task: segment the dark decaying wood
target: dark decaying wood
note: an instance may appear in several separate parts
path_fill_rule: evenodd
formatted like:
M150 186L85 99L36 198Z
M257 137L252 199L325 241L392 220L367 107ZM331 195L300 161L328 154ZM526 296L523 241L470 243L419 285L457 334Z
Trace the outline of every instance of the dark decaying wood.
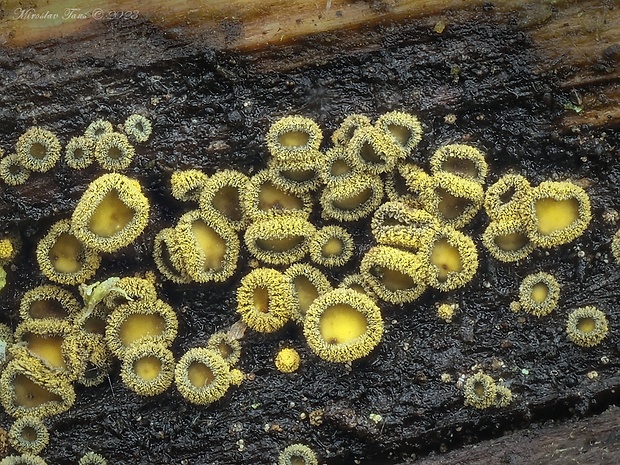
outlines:
M239 368L249 376L222 400L207 408L190 405L173 388L157 398L141 398L123 388L116 365L109 382L92 389L77 388L77 404L66 413L48 420L51 442L41 455L51 464L74 464L87 450L96 450L114 464L275 463L280 449L298 441L313 447L323 464L404 463L426 456L421 463L620 463L616 409L596 416L620 400L619 266L610 253L610 239L618 229L620 120L619 63L620 8L613 1L551 2L447 2L333 2L283 10L275 21L276 2L251 9L252 2L209 10L210 2L201 3L191 15L175 2L145 10L131 2L119 2L113 11L140 11L136 17L111 17L82 23L66 22L54 29L32 20L14 19L14 2L5 2L0 34L0 147L10 154L19 135L35 124L54 131L63 144L99 117L120 125L131 112L146 113L154 123L154 137L137 148L137 157L125 174L139 179L153 205L149 226L137 242L117 253L105 256L97 279L155 270L151 256L154 235L192 207L171 198L168 181L175 170L197 167L209 174L226 167L252 173L266 164L265 134L273 120L287 114L303 114L319 122L327 139L346 115L357 111L373 118L394 108L416 113L424 126L424 138L413 159L426 169L429 155L442 144L463 141L483 149L490 167L489 184L509 170L524 174L534 185L546 179L573 179L586 188L593 204L593 219L587 232L575 242L547 252L539 250L517 264L504 265L485 255L479 237L489 221L482 212L467 229L480 250L480 272L468 286L449 294L427 291L417 302L400 308L382 304L386 333L374 354L348 368L321 361L308 349L298 328L290 325L273 337L247 331ZM16 327L19 301L26 290L45 282L36 265L34 249L52 223L69 217L86 186L101 173L96 167L74 172L61 162L51 173L33 174L27 183L13 188L0 183L0 234L18 235L22 249L9 270L6 288L0 291L0 322ZM236 274L225 286L175 285L160 279L157 293L178 311L180 327L173 349L176 357L237 321L233 290L250 267L244 251ZM508 309L523 276L538 270L553 272L563 284L560 306L550 317L538 320L515 314ZM604 343L587 351L567 340L564 327L570 308L594 303L608 314L611 331ZM480 369L505 383L516 396L510 407L478 411L465 405L457 380ZM273 368L273 354L282 343L297 347L304 363L298 375L284 375ZM435 317L435 302L458 302L460 309L451 325ZM358 242L359 255L371 245L364 221L349 226ZM334 285L359 262L328 275ZM2 410L0 427L8 429L12 421ZM530 451L530 462L521 461L522 450ZM371 413L382 416L379 424L369 420Z

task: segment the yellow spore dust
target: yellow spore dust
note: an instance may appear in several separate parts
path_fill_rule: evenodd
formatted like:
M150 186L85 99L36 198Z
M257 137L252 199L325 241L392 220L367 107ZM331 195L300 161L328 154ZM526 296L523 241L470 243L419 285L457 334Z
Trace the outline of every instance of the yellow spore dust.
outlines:
M346 304L338 304L329 307L321 315L319 325L321 336L324 340L334 344L341 344L349 342L359 337L365 333L367 328L367 321L365 316L350 305Z
M94 210L89 222L89 229L97 236L108 238L113 236L126 227L132 220L136 212L126 205L120 198L117 190L111 190L101 201Z

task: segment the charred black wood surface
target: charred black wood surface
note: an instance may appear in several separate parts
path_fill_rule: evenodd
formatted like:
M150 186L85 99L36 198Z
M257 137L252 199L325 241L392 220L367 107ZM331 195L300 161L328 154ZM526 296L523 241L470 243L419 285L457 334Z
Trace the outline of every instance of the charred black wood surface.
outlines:
M455 24L441 34L415 23L384 25L349 38L345 49L336 42L348 33L323 35L287 46L250 53L222 52L178 42L173 35L139 22L121 27L110 23L105 37L0 52L0 146L10 154L19 135L34 124L54 131L64 144L98 117L119 123L136 111L150 116L155 135L141 146L127 174L140 180L152 205L150 226L129 248L105 257L96 279L155 270L151 254L154 235L191 208L171 198L168 181L175 170L198 168L209 174L228 167L250 174L265 166L267 153L263 137L276 117L299 113L317 120L327 137L350 112L364 113L373 118L394 108L414 112L424 125L424 138L413 158L425 169L430 153L443 144L463 141L483 149L490 167L489 184L510 170L525 175L534 186L544 180L573 179L587 188L594 209L589 231L573 243L546 252L539 249L517 264L502 264L488 256L478 239L489 219L481 212L466 230L477 242L480 258L478 275L467 287L449 294L427 291L419 300L402 308L382 304L386 329L384 339L370 356L347 367L321 361L308 350L300 330L291 324L271 337L248 331L243 339L240 367L249 377L222 400L206 408L188 404L174 388L155 398L140 398L124 388L115 367L109 381L93 389L78 388L76 405L66 413L47 420L52 439L41 455L51 464L72 464L88 450L95 450L115 464L275 463L279 450L298 441L310 445L325 464L399 463L437 451L454 449L537 423L598 414L619 401L619 266L610 254L610 241L618 226L620 135L615 127L575 127L568 132L559 123L569 109L578 107L573 91L561 86L558 73L536 74L537 60L529 37L514 24ZM0 232L19 235L22 245L0 299L0 322L16 327L19 300L25 291L46 281L36 267L35 246L53 222L69 217L87 184L101 174L95 166L76 172L61 162L51 173L35 174L21 187L0 186ZM159 295L176 309L181 326L173 350L177 356L237 321L233 289L249 269L247 252L242 254L236 276L224 285L175 285L160 279ZM508 310L523 277L539 269L554 273L563 285L559 308L548 318L523 317ZM504 382L516 396L510 407L480 411L464 406L458 377L472 374L474 365ZM565 321L571 307L594 304L607 313L611 330L603 344L587 350L575 346L565 336ZM299 349L304 364L298 373L285 376L273 367L274 352L284 341ZM436 318L434 303L441 301L458 302L460 309L450 325ZM358 257L371 245L366 221L349 225L358 242ZM0 411L0 425L7 430L13 420ZM334 284L349 270L329 274ZM378 424L369 419L371 413L382 416Z

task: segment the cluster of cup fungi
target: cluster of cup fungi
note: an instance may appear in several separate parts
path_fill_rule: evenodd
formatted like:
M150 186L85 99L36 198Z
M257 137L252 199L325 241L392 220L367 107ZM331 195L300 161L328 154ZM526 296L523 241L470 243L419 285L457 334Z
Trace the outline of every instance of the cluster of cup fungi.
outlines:
M384 329L381 302L402 306L417 300L429 287L447 293L468 284L478 271L478 252L473 239L463 230L483 208L490 219L481 240L489 255L502 262L520 261L536 248L549 249L573 241L585 231L591 219L589 195L572 182L545 181L534 187L520 174L507 174L485 189L488 167L483 152L469 145L451 144L440 147L430 156L428 173L410 157L423 135L417 117L399 110L381 115L374 123L366 115L349 115L331 137L332 147L322 151L323 133L314 121L304 116L285 116L273 123L265 138L270 157L265 168L251 176L230 168L209 175L198 169L176 171L169 180L173 197L191 206L173 226L158 231L153 246L153 259L160 276L177 284L198 283L215 286L225 284L237 271L242 246L251 255L250 269L235 291L239 321L230 330L214 333L205 347L194 347L176 359L170 348L178 332L175 310L157 295L153 270L142 276L109 277L100 272L101 255L113 253L131 244L148 226L150 203L139 182L122 174L136 154L132 143L147 142L152 124L142 115L131 115L118 133L109 122L98 120L65 146L65 163L78 170L96 161L107 173L92 181L69 217L56 222L40 240L35 253L41 273L52 282L24 292L19 311L21 321L15 330L0 325L1 403L8 414L16 418L9 435L13 448L23 455L7 457L1 463L45 463L38 455L49 439L42 419L68 410L75 400L74 383L93 387L106 379L116 358L121 362L120 376L125 386L139 395L152 396L166 391L173 384L188 402L209 406L244 379L236 365L241 355L240 337L247 328L262 333L275 333L290 321L298 325L310 350L320 358L333 363L347 363L368 356L381 341ZM27 181L32 172L49 171L61 157L61 144L51 132L33 127L17 140L16 153L0 159L0 179L14 187ZM540 318L549 315L559 302L560 284L550 272L540 271L524 278L512 308ZM607 336L607 316L593 305L572 311L566 326L567 338L584 348L598 344ZM466 404L476 408L503 407L512 401L512 392L481 371L468 377L463 390ZM281 451L279 465L318 463L309 447L297 443ZM372 242L353 271L354 253L359 247L346 225L368 223ZM293 374L302 360L294 347L284 347L274 358L278 370ZM0 266L14 259L18 240L0 239ZM438 304L438 316L450 322L456 305ZM103 464L106 460L91 452L79 464ZM343 270L340 282L331 283L325 271ZM620 231L611 243L614 254L620 262ZM87 283L98 274L102 281ZM320 216L320 226L310 220Z

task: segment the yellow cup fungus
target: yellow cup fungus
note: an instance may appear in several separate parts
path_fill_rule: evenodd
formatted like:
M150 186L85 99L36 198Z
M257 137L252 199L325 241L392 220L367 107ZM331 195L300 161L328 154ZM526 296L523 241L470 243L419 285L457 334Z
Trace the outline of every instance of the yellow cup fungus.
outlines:
M342 147L332 147L325 153L323 162L319 167L319 175L324 184L328 185L343 181L357 172L352 159L351 154Z
M120 374L124 384L131 390L136 393L143 396L154 396L162 393L168 389L172 382L174 377L174 358L172 352L168 348L161 344L149 340L149 341L140 342L132 345L126 349L122 358L121 370Z
M82 355L84 362L84 370L77 379L78 383L88 387L98 385L105 381L112 367L113 356L111 352L108 348L105 338L106 321L108 314L108 308L103 305L97 305L93 309L86 307L80 311L73 321L74 326L79 333Z
M532 219L528 231L530 238L535 245L544 248L550 248L571 242L583 233L591 220L591 210L589 197L584 189L568 181L562 182L546 181L531 190L531 196L529 206L529 211Z
M276 159L289 160L303 160L307 154L318 151L323 137L322 132L318 124L309 118L298 115L284 116L272 124L267 134L266 139L267 147L271 155Z
M163 228L156 236L154 240L153 251L153 258L158 270L166 279L179 284L192 282L192 279L186 271L185 260L182 251L183 245L179 240L176 228Z
M501 221L505 220L514 221L519 221L525 224L529 218L528 206L530 201L531 187L529 181L521 175L517 174L506 174L498 179L493 185L489 186L485 194L484 204L487 215L494 221Z
M0 240L0 263L5 263L13 259L16 254L16 248L13 242L10 238L4 238Z
M343 121L337 129L333 133L331 139L335 147L345 147L358 129L372 125L370 118L362 114L349 114Z
M16 144L16 153L20 162L26 169L37 172L45 172L55 166L61 155L61 146L57 137L50 131L37 127L33 127L20 136Z
M398 225L380 228L376 234L375 239L378 245L388 246L402 249L406 251L415 253L419 251L422 246L423 242L429 233L429 227L437 228L440 226L432 224L426 227L422 227L411 225L404 226Z
M71 384L65 380L56 376L55 372L40 366L33 367L32 359L18 357L10 361L4 369L0 378L0 400L7 414L17 418L25 416L45 417L58 414L66 411L75 403L75 392Z
M96 140L94 155L95 158L103 169L113 171L122 171L129 167L135 155L135 149L130 143L126 135L115 132L110 132L102 135Z
M311 239L316 232L314 225L298 214L289 214L265 218L253 222L246 230L244 237L246 246L249 252L260 261L270 265L288 265L305 257L308 252Z
M401 304L414 301L426 290L427 270L419 255L389 246L378 245L371 248L363 257L360 266L360 271L367 284L380 299L395 304Z
M131 114L125 121L123 126L125 132L130 138L139 143L147 142L152 132L152 125L149 119L142 115L138 114Z
M227 222L223 221L220 217L196 210L183 214L176 227L176 238L179 242L178 246L184 265L183 269L193 280L203 283L215 281L220 282L224 281L232 276L236 270L239 252L240 243L237 235Z
M7 185L16 186L26 183L29 178L31 173L30 170L23 166L21 161L17 154L10 154L0 159L0 177Z
M408 188L406 178L403 173L406 173L414 167L420 170L422 170L414 164L404 161L399 161L393 170L385 174L384 187L385 193L389 201L396 201L406 203L412 206L417 206L419 202L417 193L413 192Z
M175 383L178 390L183 397L194 404L208 405L222 398L231 384L239 384L242 374L236 369L230 369L228 365L217 352L206 348L199 347L188 350L179 360L175 369Z
M295 193L305 193L314 190L321 184L322 180L320 173L320 167L323 162L323 154L318 151L314 153L309 153L303 161L291 160L270 159L268 165L268 169L275 185L283 190Z
M35 455L29 454L23 454L18 456L12 455L5 457L0 463L0 465L48 465L41 457Z
M299 324L303 324L306 313L313 301L319 296L331 291L332 287L325 275L318 269L306 263L296 263L285 269L284 276L288 279L292 300L292 319Z
M403 158L409 155L417 146L422 138L422 128L418 118L413 115L400 111L392 111L382 114L376 121L375 126L388 136L397 149L394 154L399 158Z
M170 180L172 196L176 199L183 202L192 201L198 201L200 198L209 178L208 175L197 169L190 169L186 170L173 171Z
M81 457L77 465L107 465L108 463L106 459L101 455L91 451L92 452L88 452Z
M437 182L433 176L429 175L420 167L412 163L400 163L398 166L398 172L403 179L407 188L409 199L414 203L421 203L420 195L425 191L427 191L436 188ZM447 175L452 173L443 173Z
M70 220L62 220L52 225L46 236L39 241L36 252L37 260L41 272L50 280L58 283L72 285L83 283L93 277L100 265L100 257L97 251L86 246L72 233Z
M362 294L366 295L373 300L377 299L376 295L373 291L368 285L362 274L358 273L346 275L338 284L338 288L351 289Z
M496 395L494 403L494 407L501 408L506 407L511 404L513 400L513 396L512 391L508 388L502 385L496 385Z
M554 276L548 273L542 272L527 275L523 280L519 288L519 298L520 308L529 313L538 317L545 316L552 312L557 305L559 298L560 290L560 286Z
M485 230L482 236L482 243L490 254L496 259L503 262L514 262L524 258L530 254L536 247L529 238L526 225L522 222L506 218L499 221L492 221Z
M569 339L574 343L583 347L592 347L602 343L608 332L608 324L606 314L594 306L585 306L573 310L569 315L566 326L566 331Z
M318 297L309 308L304 323L304 334L308 344L315 354L325 360L333 362L347 362L367 356L376 346L382 338L383 332L383 322L379 308L371 298L352 289L339 288Z
M70 139L70 140L65 147L65 155L64 159L68 166L73 169L84 169L91 165L94 160L95 140L89 137L83 136L78 136Z
M224 170L215 173L205 184L200 197L200 207L203 212L216 215L229 224L235 231L239 231L246 227L248 222L248 218L243 201L243 193L250 182L248 177L244 174L238 171L232 170Z
M612 253L617 263L620 263L620 230L618 230L613 237L611 247Z
M312 209L312 200L308 193L294 193L276 186L272 178L272 173L268 170L262 170L250 178L250 181L244 191L242 200L244 209L249 218L253 220L270 216L293 213L297 214L301 213L305 216L309 216Z
M365 126L357 129L345 148L349 155L355 169L375 174L380 174L389 171L394 167L396 160L396 153L394 149L394 144L390 141L385 133L373 126Z
M49 442L49 433L46 427L40 418L29 416L23 416L15 421L11 426L9 433L9 441L11 445L18 453L39 454Z
M112 364L113 360L110 354L110 357L96 364L87 359L87 362L84 371L80 377L76 381L83 386L88 387L97 386L108 380L112 369Z
M488 166L485 160L484 155L481 151L473 147L463 144L449 144L441 147L435 151L430 160L430 169L432 176L443 172L448 173L482 184L485 182L486 177L488 170Z
M153 302L133 301L119 306L109 315L105 331L105 338L109 348L116 357L123 358L126 349L134 344L150 341L166 346L172 343L177 334L178 322L176 315L171 306L158 299Z
M77 300L72 293L58 286L52 285L42 285L29 290L25 293L20 302L19 313L23 320L36 319L61 319L72 318L80 311L80 306Z
M318 230L311 238L309 246L310 259L317 264L326 267L339 267L344 265L352 258L355 246L353 238L349 232L341 226L335 225L327 225Z
M14 333L15 343L11 350L13 356L29 361L31 367L42 365L51 371L60 379L71 381L75 380L83 370L84 362L82 358L81 345L79 334L71 323L65 320L55 319L30 319L22 322L18 325Z
M338 221L356 221L370 215L380 205L383 198L383 184L381 179L378 175L362 172L358 172L349 176L341 182L328 184L324 189L320 198L320 202L322 209L322 217L325 219L334 219Z
M497 387L492 377L481 372L478 372L467 379L464 385L464 391L465 403L479 409L484 409L493 406L495 402L497 393Z
M95 140L106 134L113 132L113 128L112 123L106 120L99 119L90 123L84 132L84 136Z
M280 372L285 373L291 373L296 372L300 365L300 356L298 352L293 348L288 347L286 348L281 348L276 355L274 362L276 367Z
M237 311L245 323L251 328L260 332L271 333L281 328L291 317L291 312L294 307L288 279L283 273L271 268L256 268L243 277L237 290Z
M294 444L286 447L280 454L278 458L278 465L318 465L318 461L315 453L308 446L301 444Z
M428 271L427 284L442 291L448 291L465 286L475 275L478 268L478 256L475 244L470 237L451 227L446 226L437 231L433 231L425 241L420 251L422 258L423 265Z
M371 232L377 241L381 238L388 240L390 230L399 231L408 231L411 235L409 243L405 248L414 249L419 248L419 242L425 231L429 227L439 227L439 223L433 215L425 210L413 208L408 204L398 201L388 201L380 206L374 213L371 222Z
M460 228L468 224L481 208L484 198L484 190L480 183L446 172L438 172L432 176L427 187L420 192L420 200L423 208L443 222L455 228Z
M207 348L219 353L223 360L227 363L229 367L233 367L238 362L241 355L241 345L238 339L233 338L228 332L217 332L211 335L207 343Z
M82 196L73 213L71 223L73 234L86 246L101 252L113 252L128 245L138 237L147 225L149 212L149 202L142 192L140 185L137 181L117 173L112 173L101 176L92 182Z

